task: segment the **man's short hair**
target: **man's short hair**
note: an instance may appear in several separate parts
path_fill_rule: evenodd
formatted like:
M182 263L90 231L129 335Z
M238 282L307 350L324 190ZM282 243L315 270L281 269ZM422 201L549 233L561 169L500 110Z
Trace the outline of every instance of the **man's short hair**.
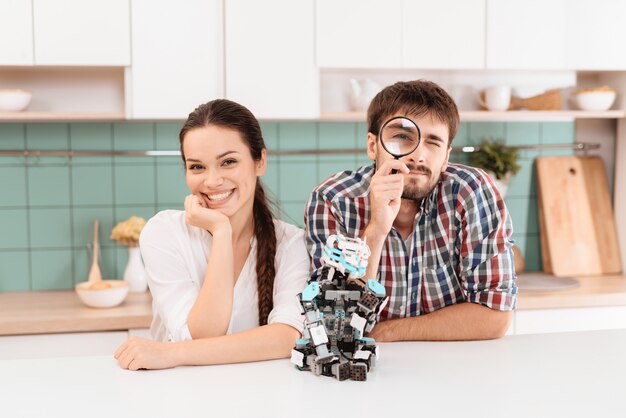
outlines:
M408 116L419 116L430 115L435 119L447 125L449 130L449 140L448 144L450 147L457 132L460 120L458 110L454 101L447 92L436 83L425 80L416 80L405 82L399 82L386 87L375 96L368 107L367 118L369 132L378 136L383 122L397 113L403 113Z

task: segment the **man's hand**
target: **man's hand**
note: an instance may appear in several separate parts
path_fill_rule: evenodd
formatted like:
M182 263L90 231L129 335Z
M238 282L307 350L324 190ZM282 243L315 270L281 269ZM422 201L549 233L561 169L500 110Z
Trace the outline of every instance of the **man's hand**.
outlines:
M371 180L370 187L370 207L371 209L370 222L368 226L368 235L372 233L378 236L386 237L389 232L398 213L401 205L401 198L403 190L403 177L402 172L408 174L410 171L404 162L393 159L385 162L377 169ZM392 169L398 170L398 174L391 174Z
M388 328L390 321L383 321L377 323L374 327L366 336L373 338L378 342L388 342L397 341L393 337Z
M231 227L229 218L217 210L209 209L206 203L199 197L193 194L186 196L184 204L185 210L185 217L187 224L205 229L213 235L217 232L223 230L230 230Z

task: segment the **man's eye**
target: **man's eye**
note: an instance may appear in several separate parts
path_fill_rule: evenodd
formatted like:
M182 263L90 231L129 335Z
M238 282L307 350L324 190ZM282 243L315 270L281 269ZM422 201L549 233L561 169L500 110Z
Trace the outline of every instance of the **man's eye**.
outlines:
M437 141L429 141L429 144L434 145L432 146L440 147L440 143Z

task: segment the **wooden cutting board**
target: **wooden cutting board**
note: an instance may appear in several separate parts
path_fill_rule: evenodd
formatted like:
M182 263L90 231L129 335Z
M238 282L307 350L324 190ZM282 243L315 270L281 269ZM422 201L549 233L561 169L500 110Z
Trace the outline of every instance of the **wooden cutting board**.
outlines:
M555 156L536 158L539 216L544 272L562 276L612 274L622 272L612 208L603 161L598 157Z

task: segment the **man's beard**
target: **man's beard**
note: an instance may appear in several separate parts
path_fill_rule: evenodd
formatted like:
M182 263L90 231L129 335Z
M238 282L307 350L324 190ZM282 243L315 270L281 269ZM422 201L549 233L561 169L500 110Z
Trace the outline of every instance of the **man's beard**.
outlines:
M432 171L427 167L423 166L413 167L409 166L409 168L412 172L415 171L425 174L428 178L428 183L423 186L418 186L417 181L413 179L409 180L409 183L404 186L402 195L402 199L412 200L415 201L419 201L431 193L431 192L435 187L437 183L438 179L432 179Z

